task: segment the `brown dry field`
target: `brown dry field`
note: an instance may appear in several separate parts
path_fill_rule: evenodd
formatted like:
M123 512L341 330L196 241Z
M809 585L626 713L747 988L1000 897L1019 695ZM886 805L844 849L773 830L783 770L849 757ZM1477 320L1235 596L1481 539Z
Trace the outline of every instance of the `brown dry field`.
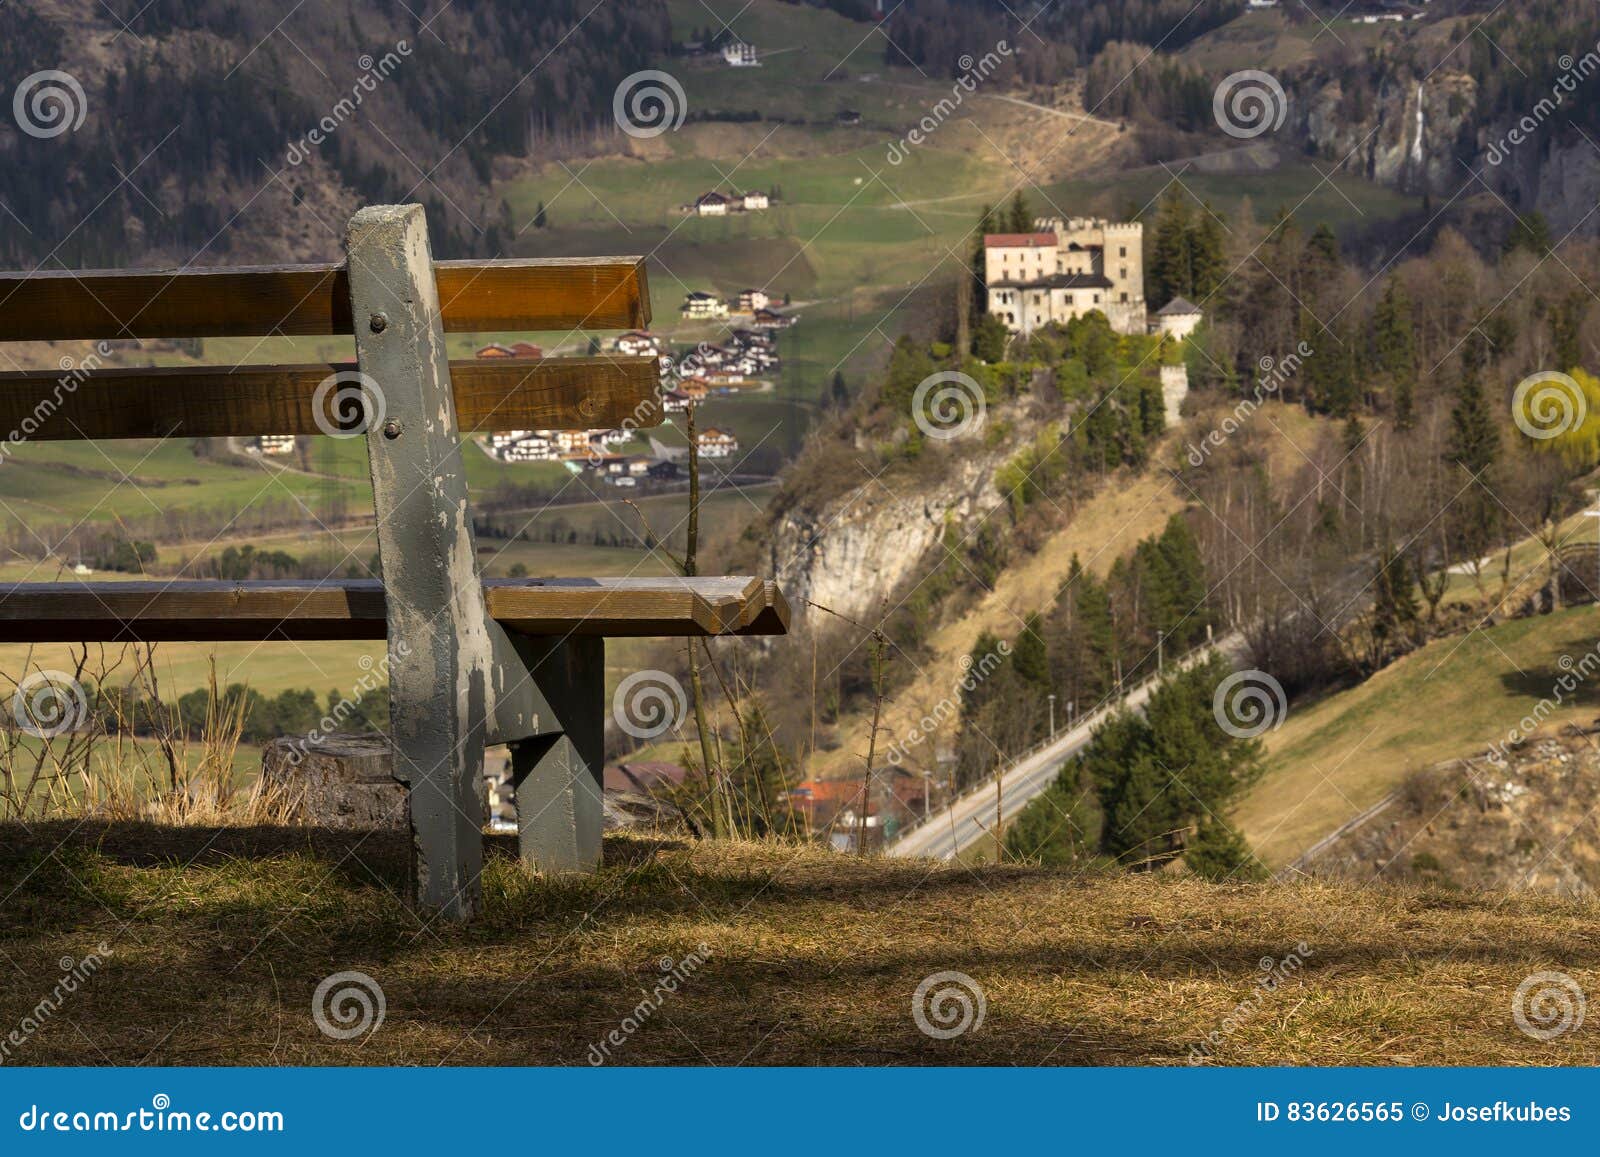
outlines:
M0 830L0 1040L50 993L64 963L107 948L102 966L5 1059L8 1064L587 1064L591 1046L620 1028L663 975L659 964L706 946L705 961L610 1051L609 1064L1185 1064L1200 1039L1218 1030L1211 1064L1597 1064L1600 1035L1593 1023L1542 1042L1513 1025L1513 993L1531 972L1561 971L1592 993L1600 983L1600 926L1593 907L1526 895L1345 887L1310 882L1221 886L1168 876L1078 875L1025 866L952 867L923 862L847 858L797 845L608 839L606 868L594 877L542 879L519 867L505 838L492 839L484 918L467 928L424 923L398 900L404 844L397 836L287 828L181 828L61 821ZM387 1016L376 1030L348 1042L323 1036L311 1017L319 980L348 969L369 974L383 990ZM947 969L969 974L987 999L983 1024L949 1040L923 1035L910 1012L922 978ZM1257 985L1264 968L1298 950L1303 961L1270 992Z

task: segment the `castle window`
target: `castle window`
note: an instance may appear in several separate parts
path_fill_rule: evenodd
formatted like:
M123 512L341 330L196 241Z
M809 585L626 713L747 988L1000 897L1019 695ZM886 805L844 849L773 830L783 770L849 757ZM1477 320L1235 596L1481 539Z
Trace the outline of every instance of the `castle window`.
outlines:
M1127 258L1127 250L1125 246L1119 248L1119 257L1123 258Z

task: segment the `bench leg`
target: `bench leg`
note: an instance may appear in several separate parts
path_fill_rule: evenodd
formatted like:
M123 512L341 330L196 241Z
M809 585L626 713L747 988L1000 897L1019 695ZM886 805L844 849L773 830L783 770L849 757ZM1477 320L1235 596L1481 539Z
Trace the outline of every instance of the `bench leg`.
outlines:
M529 642L528 669L556 715L561 732L512 743L512 775L516 796L521 859L542 871L593 871L600 865L602 841L602 784L604 756L604 646L601 638L573 637L554 643Z
M350 290L361 379L356 385L369 454L380 555L386 592L391 739L395 750L394 771L410 788L416 901L452 920L467 920L480 908L481 828L480 782L490 701L494 649L478 571L438 297L422 208L414 205L366 207L351 220L348 238Z

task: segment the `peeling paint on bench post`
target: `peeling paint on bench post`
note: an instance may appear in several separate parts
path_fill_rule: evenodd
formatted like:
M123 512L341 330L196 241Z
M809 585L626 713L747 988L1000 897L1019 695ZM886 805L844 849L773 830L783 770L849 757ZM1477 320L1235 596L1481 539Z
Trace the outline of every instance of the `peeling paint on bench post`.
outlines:
M349 283L367 426L366 433L385 586L394 774L409 785L417 903L458 921L470 918L481 906L482 818L477 782L482 775L487 719L492 713L492 643L478 569L437 291L423 209L412 205L364 207L351 219L348 234Z

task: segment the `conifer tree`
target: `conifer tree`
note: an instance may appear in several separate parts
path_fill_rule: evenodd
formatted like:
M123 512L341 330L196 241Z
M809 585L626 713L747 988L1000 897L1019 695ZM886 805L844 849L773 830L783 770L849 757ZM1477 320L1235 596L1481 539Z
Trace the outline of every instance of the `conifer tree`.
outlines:
M1158 210L1151 244L1146 293L1151 309L1159 309L1176 296L1192 295L1194 278L1190 240L1191 226L1188 206L1180 192L1173 190L1163 200Z
M1051 681L1048 656L1045 645L1043 623L1040 614L1034 613L1027 617L1014 645L1010 659L1012 665L1021 679L1040 694L1048 694L1051 688Z
M1461 466L1475 475L1486 475L1496 462L1500 449L1499 432L1489 408L1475 367L1468 367L1463 374L1451 416L1451 425L1445 457L1447 461Z
M1007 230L1014 233L1026 233L1032 231L1032 216L1026 200L1022 191L1018 189L1015 193L1008 209L1007 218Z
M1225 246L1225 225L1208 201L1198 216L1190 239L1191 269L1190 298L1197 303L1215 298L1228 274Z
M1388 384L1395 426L1404 432L1415 426L1415 385L1416 363L1414 322L1411 302L1398 278L1390 278L1374 310L1372 352L1377 368Z

